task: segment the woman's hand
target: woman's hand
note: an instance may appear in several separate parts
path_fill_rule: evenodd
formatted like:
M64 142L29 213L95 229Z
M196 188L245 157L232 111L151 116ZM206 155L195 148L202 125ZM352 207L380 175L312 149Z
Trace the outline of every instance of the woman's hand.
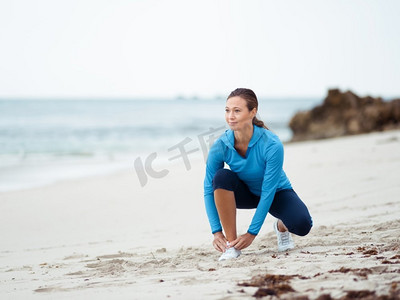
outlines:
M221 252L225 252L225 251L227 248L227 240L223 234L222 232L218 232L214 233L214 238L213 245L215 249Z
M252 243L256 236L249 233L245 233L230 243L230 247L234 247L238 250L241 250L248 247Z

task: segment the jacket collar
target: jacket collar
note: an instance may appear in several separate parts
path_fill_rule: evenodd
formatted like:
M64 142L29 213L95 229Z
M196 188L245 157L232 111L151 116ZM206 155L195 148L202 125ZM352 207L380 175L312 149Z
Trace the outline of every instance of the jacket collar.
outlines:
M230 129L227 129L221 139L224 143L227 146L231 149L234 150L234 131ZM263 132L264 129L255 125L253 125L253 134L250 140L248 147L252 147L260 138L262 136Z

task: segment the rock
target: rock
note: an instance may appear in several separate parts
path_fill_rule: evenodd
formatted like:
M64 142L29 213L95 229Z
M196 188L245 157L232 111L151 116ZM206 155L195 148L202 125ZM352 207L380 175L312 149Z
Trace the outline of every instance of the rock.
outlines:
M391 101L385 101L381 98L374 98L369 96L361 98L349 91L343 93L338 89L331 89L321 105L319 105L308 111L299 112L294 115L290 121L289 125L293 133L292 141L296 141L329 138L347 135L351 135L400 128L400 99L396 99Z

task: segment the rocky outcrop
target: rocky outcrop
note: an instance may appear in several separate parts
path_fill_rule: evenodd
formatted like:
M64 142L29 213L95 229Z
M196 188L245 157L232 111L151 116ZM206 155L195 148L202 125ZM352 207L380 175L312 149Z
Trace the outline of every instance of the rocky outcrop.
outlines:
M292 141L330 138L347 135L351 135L400 128L400 99L396 99L391 101L384 101L380 98L365 97L361 98L349 91L343 93L336 89L330 89L323 103L323 104L315 107L309 111L299 112L293 116L289 124L293 134Z

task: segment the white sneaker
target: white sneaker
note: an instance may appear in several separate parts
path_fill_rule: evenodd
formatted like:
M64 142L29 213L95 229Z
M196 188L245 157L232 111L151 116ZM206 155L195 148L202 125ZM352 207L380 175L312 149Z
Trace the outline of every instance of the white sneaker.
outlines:
M280 232L277 227L278 219L276 222L275 220L273 227L277 236L278 240L278 251L280 252L292 249L294 248L294 243L291 235L289 231L284 232Z
M226 250L221 256L220 255L219 261L227 260L239 257L241 255L241 251L234 248L235 247L231 247L227 249ZM229 242L227 242L228 247L229 246Z

